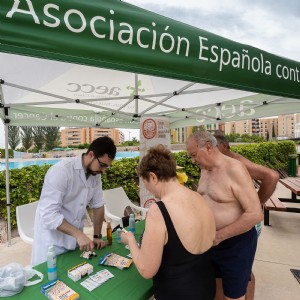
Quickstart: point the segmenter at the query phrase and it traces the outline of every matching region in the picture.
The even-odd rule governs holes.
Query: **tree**
[[[231,142],[236,142],[236,140],[240,138],[240,134],[238,133],[230,133],[229,135],[225,135],[228,141]]]
[[[33,142],[35,147],[38,151],[42,149],[45,141],[44,131],[44,127],[40,127],[37,126],[33,127]]]
[[[33,143],[33,131],[32,127],[22,126],[21,127],[22,131],[21,132],[21,136],[22,144],[25,150],[26,150],[30,149]]]
[[[232,133],[228,135],[225,135],[228,141],[231,142],[240,142],[255,143],[264,142],[264,138],[260,136],[255,134],[251,135],[247,134],[246,133],[241,135],[237,133]]]
[[[122,147],[127,146],[139,146],[139,142],[134,136],[133,139],[130,141],[126,141],[120,144],[119,146],[124,146]]]
[[[272,138],[276,138],[275,128],[274,123],[273,121],[272,128]]]
[[[44,128],[45,132],[45,150],[48,151],[59,146],[60,144],[60,136],[59,127],[46,127]]]
[[[8,126],[8,143],[11,149],[15,150],[18,145],[19,145],[21,141],[20,134],[20,130],[18,126]]]

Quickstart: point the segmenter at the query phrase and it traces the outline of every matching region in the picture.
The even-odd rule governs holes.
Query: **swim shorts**
[[[239,298],[246,294],[246,291],[248,283],[251,279],[251,272],[257,245],[257,233],[254,226],[252,229],[245,233],[225,240],[218,245],[212,248],[212,258],[215,269],[216,278],[222,278],[224,295],[230,298]]]

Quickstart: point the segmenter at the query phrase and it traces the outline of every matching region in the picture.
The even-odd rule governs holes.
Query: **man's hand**
[[[216,231],[216,235],[214,240],[213,242],[213,246],[216,246],[224,240],[224,238],[223,238],[221,233],[219,232],[221,231]]]
[[[81,251],[93,251],[94,249],[94,244],[92,240],[87,237],[84,233],[81,232],[77,237],[76,239],[78,244]]]
[[[106,247],[106,245],[107,243],[101,239],[99,238],[94,238],[93,241],[94,244],[97,249],[101,249],[105,247]]]

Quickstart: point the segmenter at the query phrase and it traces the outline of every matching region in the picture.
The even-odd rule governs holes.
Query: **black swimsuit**
[[[177,234],[169,214],[163,202],[159,201],[157,204],[164,218],[168,234],[168,242],[164,247],[161,265],[157,273],[153,279],[154,295],[157,300],[173,300],[177,299],[194,300],[213,300],[215,295],[215,276],[210,257],[210,251],[197,255],[192,254],[185,249],[180,240]]]

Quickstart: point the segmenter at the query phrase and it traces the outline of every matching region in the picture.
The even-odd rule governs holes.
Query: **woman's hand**
[[[122,242],[126,245],[129,245],[129,241],[132,239],[134,239],[135,242],[135,238],[132,232],[128,232],[127,230],[123,228],[122,230],[121,237]]]

